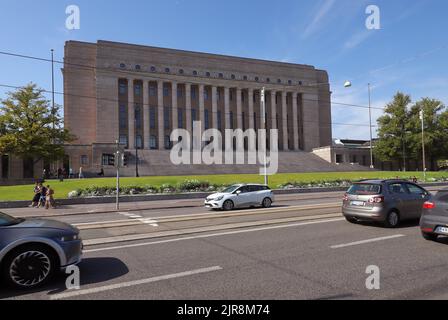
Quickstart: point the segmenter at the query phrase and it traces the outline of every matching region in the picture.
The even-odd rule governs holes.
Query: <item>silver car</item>
[[[0,212],[0,268],[3,278],[6,283],[19,288],[28,289],[36,287],[41,285],[48,281],[55,272],[80,262],[81,260],[83,243],[79,237],[79,230],[68,224],[61,222],[51,220],[29,219],[15,218]]]
[[[369,180],[357,183],[351,186],[345,195],[343,201],[342,211],[348,222],[355,222],[359,220],[368,220],[382,222],[388,227],[397,227],[401,221],[409,219],[419,219],[422,213],[423,203],[429,199],[431,195],[427,190],[413,183],[403,180]]]
[[[229,187],[219,193],[214,194],[208,197],[205,201],[205,207],[213,209],[221,209],[227,211],[233,210],[235,208],[255,207],[260,206],[264,208],[270,208],[274,200],[274,195],[272,191],[268,186],[256,184],[237,184]]]

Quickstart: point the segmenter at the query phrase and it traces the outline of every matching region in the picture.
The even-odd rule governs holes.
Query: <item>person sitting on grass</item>
[[[46,193],[45,210],[46,208],[47,210],[50,208],[54,209],[55,208],[54,199],[54,191],[55,190],[51,189],[50,185],[47,185],[46,190],[47,190]]]

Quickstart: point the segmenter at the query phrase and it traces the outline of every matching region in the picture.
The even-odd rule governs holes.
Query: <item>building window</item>
[[[140,84],[136,84],[134,87],[134,89],[135,95],[140,96],[141,94],[141,86]]]
[[[204,100],[208,100],[209,98],[208,90],[205,88],[204,89]]]
[[[234,124],[233,113],[231,110],[229,114],[230,124],[230,128],[233,129],[234,129]]]
[[[170,148],[171,150],[171,145],[170,136],[166,135],[168,136],[165,136],[164,143],[165,149],[169,150]]]
[[[152,135],[150,137],[150,149],[153,149],[151,150],[157,149],[157,141],[156,136]]]
[[[282,81],[281,79],[278,79],[277,82],[278,83],[280,84]]]
[[[119,125],[120,129],[126,129],[127,127],[127,112],[126,105],[124,104],[120,104],[119,109]]]
[[[120,135],[119,140],[119,144],[126,147],[127,149],[128,143],[128,137],[125,135]]]
[[[291,85],[292,85],[292,80],[288,80],[288,84]]]
[[[81,165],[88,165],[88,156],[86,155],[81,155],[81,158],[80,159]]]
[[[224,78],[224,77],[223,73],[219,73],[219,78]]]
[[[236,78],[236,77],[233,73],[231,76],[232,81],[233,80],[237,79]]]
[[[299,85],[302,85],[302,81],[299,81]]]
[[[206,76],[209,77],[211,76],[210,72],[206,72]]]
[[[219,130],[223,129],[222,128],[222,115],[221,111],[218,111],[217,113],[218,129]]]
[[[195,69],[193,72],[194,77],[195,76],[199,75],[198,74],[198,73]]]
[[[136,148],[141,149],[142,149],[143,145],[142,137],[141,135],[137,135],[136,138]]]
[[[205,126],[205,130],[208,130],[210,128],[209,123],[209,112],[206,108],[206,110],[204,110],[204,116]]]
[[[114,164],[115,159],[115,155],[113,154],[102,154],[102,166],[113,166]]]
[[[196,88],[195,87],[191,87],[191,97],[192,99],[196,99]]]
[[[127,87],[126,83],[121,82],[119,85],[119,94],[123,95],[126,94],[127,88]]]
[[[135,115],[136,129],[141,129],[142,116],[141,111],[140,105],[136,104],[138,105],[135,105]]]
[[[247,81],[248,80],[248,76],[245,75],[243,78],[243,80]]]
[[[179,107],[178,112],[178,128],[182,128],[184,127],[183,122],[183,109],[180,109]]]
[[[219,102],[221,98],[221,94],[220,90],[217,90],[216,93],[217,99]]]
[[[166,107],[164,107],[164,129],[170,129],[170,108]]]
[[[245,118],[245,112],[242,112],[242,121],[243,119],[242,123],[243,127],[242,130],[245,131],[246,129],[245,124],[245,120],[246,116]]]
[[[196,109],[191,109],[191,116],[192,124],[193,126],[193,122],[197,120]]]
[[[150,70],[152,71],[150,72],[156,72],[156,67],[155,66],[151,66]]]
[[[259,77],[255,77],[255,81],[258,82],[259,81]]]
[[[150,129],[155,129],[156,127],[156,108],[154,107],[150,107]]]
[[[166,85],[164,85],[163,89],[163,93],[164,97],[168,97],[169,95],[169,87]]]
[[[182,87],[178,87],[177,90],[177,97],[180,98],[183,96],[183,91]]]
[[[270,78],[267,78],[266,81],[267,82],[269,83],[271,81]]]
[[[230,91],[229,94],[230,101],[233,101],[233,91]]]
[[[241,94],[241,98],[242,102],[245,102],[245,96],[243,91]]]
[[[123,63],[121,63],[120,66],[121,69],[123,69],[127,66]]]
[[[179,72],[179,74],[184,74],[184,70],[182,69],[180,69]]]
[[[168,73],[170,73],[170,69],[169,68],[165,68],[165,72]]]
[[[156,96],[157,90],[155,86],[150,86],[149,89],[149,96],[154,97]]]
[[[137,70],[141,70],[141,66],[140,65],[136,65],[135,68]]]

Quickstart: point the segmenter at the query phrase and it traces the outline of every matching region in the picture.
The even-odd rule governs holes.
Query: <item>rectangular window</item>
[[[243,91],[241,94],[241,98],[242,102],[245,102],[245,96]]]
[[[197,120],[196,109],[191,109],[191,115],[192,125],[193,127],[193,122]]]
[[[164,142],[165,144],[165,149],[169,150],[170,148],[171,150],[171,145],[170,136],[165,136]]]
[[[156,108],[154,107],[150,107],[150,129],[155,129],[156,127]]]
[[[204,89],[204,100],[208,100],[209,96],[208,91],[207,89]]]
[[[119,86],[119,94],[123,95],[126,94],[127,89],[127,85],[124,83],[120,83]]]
[[[205,130],[208,130],[209,128],[209,112],[208,110],[204,110],[205,126]]]
[[[150,135],[150,149],[155,150],[153,149],[157,149],[157,141],[156,136],[152,135],[151,137]]]
[[[114,164],[115,159],[115,155],[113,154],[102,154],[102,166],[113,166]]]
[[[196,98],[196,91],[194,87],[191,87],[191,98],[194,99]]]
[[[180,98],[183,96],[183,91],[181,87],[178,87],[177,92],[177,97]]]
[[[220,90],[217,90],[217,99],[219,102],[221,98],[221,94]]]
[[[169,95],[169,88],[168,86],[164,86],[163,89],[163,95],[166,97],[170,96]]]
[[[222,115],[221,111],[218,111],[217,113],[218,129],[218,130],[222,130]]]
[[[120,104],[119,109],[119,125],[120,129],[126,129],[127,127],[127,109],[125,104]]]
[[[164,129],[170,129],[170,114],[169,109],[171,108],[165,107],[164,108]]]
[[[136,127],[137,129],[141,129],[142,125],[142,114],[141,110],[140,105],[136,104],[135,107],[135,117]]]
[[[134,87],[135,95],[140,96],[141,94],[141,86],[140,84],[136,84]]]
[[[81,165],[88,165],[88,156],[86,155],[81,155],[81,160],[80,158]]]
[[[230,122],[230,128],[233,129],[234,129],[234,122],[233,113],[231,110],[229,114]]]
[[[128,145],[128,137],[125,135],[120,135],[119,139],[119,143],[120,145],[125,146],[127,147]]]
[[[149,96],[154,97],[156,96],[157,92],[157,90],[155,86],[150,86],[149,89]]]
[[[245,127],[245,112],[242,112],[242,121],[243,119],[242,123],[243,127],[242,130],[245,131],[246,130]]]
[[[233,90],[232,92],[230,89],[229,94],[230,101],[233,101]]]
[[[183,122],[183,109],[180,109],[179,107],[178,112],[178,128],[182,128],[184,127]]]
[[[136,138],[136,146],[138,149],[142,149],[143,148],[143,144],[142,137],[141,135],[137,135]]]

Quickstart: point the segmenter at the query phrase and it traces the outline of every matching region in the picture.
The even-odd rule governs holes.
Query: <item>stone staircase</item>
[[[261,167],[259,164],[255,165],[250,165],[246,164],[242,165],[207,165],[203,164],[199,165],[173,165],[170,159],[170,151],[161,151],[139,150],[139,176],[163,176],[186,175],[232,174],[258,174]],[[279,152],[279,164],[278,173],[324,172],[371,171],[368,167],[355,164],[331,164],[314,154],[305,152]],[[135,151],[128,150],[128,166],[121,170],[122,176],[127,176],[131,177],[135,176]]]

